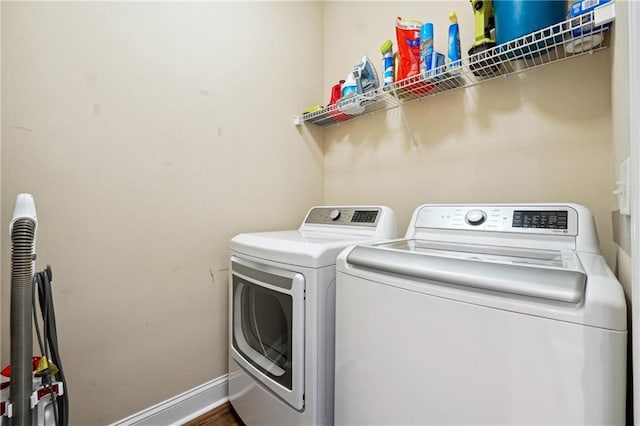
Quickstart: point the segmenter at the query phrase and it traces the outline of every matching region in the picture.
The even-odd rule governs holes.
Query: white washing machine
[[[335,309],[335,257],[348,245],[372,243],[398,237],[394,212],[386,207],[368,207],[314,207],[307,214],[299,230],[241,234],[230,240],[229,400],[246,425],[333,425],[334,333]]]
[[[627,317],[623,290],[600,254],[593,217],[585,207],[573,204],[518,205],[423,205],[416,209],[404,239],[374,245],[349,247],[337,259],[336,311],[335,425],[510,424],[625,424]]]

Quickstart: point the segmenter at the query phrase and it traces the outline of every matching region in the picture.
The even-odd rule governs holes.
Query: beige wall
[[[17,192],[33,192],[39,212],[38,269],[49,263],[54,267],[59,334],[72,397],[72,424],[103,424],[118,419],[225,373],[227,350],[227,240],[237,232],[294,227],[309,206],[320,203],[387,204],[397,212],[400,229],[406,228],[412,209],[425,202],[522,202],[567,201],[583,203],[595,213],[603,252],[612,266],[615,260],[610,221],[615,164],[625,148],[612,143],[611,66],[611,53],[598,53],[408,105],[405,109],[421,148],[417,156],[397,109],[323,131],[315,126],[292,127],[290,116],[309,104],[328,102],[330,89],[367,52],[380,71],[379,45],[388,37],[394,40],[394,16],[430,20],[436,24],[436,49],[446,51],[447,13],[456,8],[461,23],[463,55],[471,44],[473,19],[468,1],[443,2],[129,3],[2,3],[2,217],[9,217]],[[2,285],[2,363],[8,360],[8,285]],[[2,226],[2,265],[9,265],[8,234]],[[2,283],[8,283],[9,268],[2,268]]]
[[[613,150],[616,167],[629,156],[629,37],[628,33],[629,31],[629,6],[628,1],[622,0],[616,0],[616,20],[614,24],[614,30],[612,33],[612,47],[611,51],[612,63],[612,114],[615,125],[613,128]]]
[[[616,0],[616,18],[612,41],[612,93],[613,165],[616,174],[620,164],[630,155],[629,98],[629,5],[627,1]],[[618,259],[617,266],[617,274],[624,287],[628,299],[631,299],[631,261],[630,254],[617,247]],[[630,225],[625,228],[630,230]]]
[[[412,210],[421,203],[482,202],[574,202],[586,205],[595,214],[602,250],[611,266],[615,262],[610,215],[612,209],[614,182],[611,135],[611,68],[609,55],[605,52],[578,58],[483,84],[470,89],[445,94],[407,105],[406,114],[414,129],[420,150],[416,156],[408,133],[397,110],[381,113],[327,129],[325,135],[325,203],[383,203],[393,208],[398,215],[400,229],[406,228]],[[394,16],[434,21],[436,49],[445,53],[449,10],[455,9],[460,19],[462,50],[466,51],[471,45],[473,37],[471,8],[468,1],[450,2],[367,3],[357,2],[330,2],[325,6],[325,89],[344,76],[364,52],[379,63],[378,46],[388,37],[395,41]],[[359,16],[358,10],[367,12]]]
[[[321,95],[322,67],[322,4],[318,3],[144,3],[64,3],[2,2],[2,215],[9,218],[17,192],[33,192],[39,215],[38,270],[50,263],[53,267],[60,344],[71,395],[71,424],[90,425],[109,423],[221,375],[227,372],[227,240],[237,232],[296,227],[309,207],[322,202],[322,139],[301,136],[290,120],[295,111]],[[2,283],[2,364],[9,362],[8,301],[8,268],[3,268]],[[3,265],[9,265],[7,225],[2,225]]]

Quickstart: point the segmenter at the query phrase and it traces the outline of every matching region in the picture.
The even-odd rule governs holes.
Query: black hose
[[[11,286],[11,315],[10,319],[11,329],[11,375],[10,398],[12,402],[14,411],[11,423],[17,426],[32,426],[32,415],[30,403],[30,398],[32,391],[32,364],[31,360],[33,347],[32,338],[32,324],[31,311],[32,299],[33,253],[36,223],[30,219],[24,218],[14,221],[11,235],[12,243]]]
[[[63,383],[64,389],[63,396],[57,397],[51,392],[55,419],[58,426],[67,426],[69,419],[69,405],[68,388],[59,351],[55,314],[51,284],[52,280],[52,272],[51,268],[48,264],[46,269],[36,274],[34,280],[37,284],[40,309],[43,319],[44,349],[41,353],[57,366],[58,370],[54,377],[58,381]],[[48,357],[50,352],[51,358]]]
[[[32,310],[33,314],[34,328],[36,332],[37,340],[39,348],[41,354],[44,354],[44,342],[40,330],[37,313],[36,296],[36,291],[38,284],[37,279],[37,275],[34,274],[32,284]]]

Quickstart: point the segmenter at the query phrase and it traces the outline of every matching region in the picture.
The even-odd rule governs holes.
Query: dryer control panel
[[[335,236],[347,235],[356,236],[379,237],[387,239],[398,237],[395,213],[388,206],[352,206],[315,206],[309,210],[299,229],[300,231],[331,234]]]
[[[374,207],[315,207],[309,211],[304,221],[305,224],[311,224],[361,226],[365,226],[376,227],[382,209]]]

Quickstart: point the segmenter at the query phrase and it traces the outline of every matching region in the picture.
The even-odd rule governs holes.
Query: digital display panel
[[[356,210],[353,215],[351,221],[353,223],[375,223],[376,219],[377,219],[378,211],[370,211]]]
[[[514,211],[512,227],[525,228],[559,229],[568,230],[568,211],[529,211],[517,210]]]

